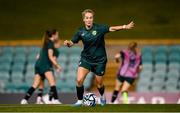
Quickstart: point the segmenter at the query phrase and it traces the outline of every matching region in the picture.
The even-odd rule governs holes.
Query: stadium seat
[[[80,56],[80,54],[82,50],[83,49],[79,46],[74,46],[70,48],[69,49],[69,54],[75,54]]]
[[[5,83],[9,81],[10,80],[10,76],[8,71],[0,71],[0,82],[4,82]]]
[[[6,83],[2,81],[0,81],[0,93],[4,93],[5,91],[5,85]]]
[[[69,48],[65,46],[62,46],[59,50],[60,54],[66,54],[66,56],[69,52]]]
[[[151,92],[157,92],[155,93],[160,92],[165,92],[164,88],[162,86],[158,86],[152,85],[151,88]]]
[[[167,78],[170,79],[177,79],[177,81],[180,77],[179,70],[170,70],[167,74]]]
[[[170,62],[168,66],[169,71],[172,70],[180,70],[180,63],[176,62]]]
[[[36,59],[36,55],[29,55],[27,58],[27,63],[33,65],[35,65]]]
[[[73,61],[78,62],[79,62],[80,58],[80,55],[71,55],[69,58],[70,62],[75,62]]]
[[[162,54],[160,53],[167,54],[168,48],[167,46],[157,46],[155,50],[157,51],[155,51],[157,55],[158,54]]]
[[[11,82],[7,82],[5,85],[5,92],[10,93],[17,93],[19,91],[15,88],[17,88],[16,85],[16,83]]]
[[[11,63],[7,62],[4,62],[0,64],[0,72],[4,71],[9,72],[11,69]]]
[[[158,63],[167,63],[167,57],[166,53],[161,53],[163,52],[159,53],[156,53],[155,56],[155,62]]]
[[[140,77],[139,76],[139,81],[143,81],[150,82],[152,81],[152,76],[148,76],[147,74],[147,76],[145,75]]]
[[[13,54],[2,54],[4,55],[0,56],[0,63],[11,63],[13,60]]]
[[[159,80],[157,79],[162,80],[164,81],[166,77],[166,72],[163,70],[159,70],[153,73],[153,78],[154,80]],[[158,82],[159,81],[157,81],[157,82]]]
[[[76,73],[78,66],[78,64],[72,63],[68,65],[67,68],[68,71],[75,71]]]
[[[145,62],[144,64],[143,62],[143,70],[148,70],[152,72],[154,69],[153,70],[153,65],[154,64],[150,63]]]
[[[152,71],[148,69],[143,69],[140,74],[140,77],[153,76],[153,71]]]
[[[136,89],[138,92],[150,92],[150,81],[146,82],[148,81],[138,81]]]
[[[15,83],[18,82],[16,83],[21,82],[24,80],[24,76],[22,72],[20,71],[12,71],[11,77],[11,81]]]
[[[180,63],[180,53],[171,53],[169,56],[169,62],[176,62]]]
[[[151,53],[146,53],[148,54],[144,54],[143,53],[142,58],[143,63],[152,63],[153,61],[153,57]]]
[[[26,60],[26,56],[23,52],[22,54],[16,54],[14,57],[14,62],[24,62],[24,64]]]
[[[61,63],[67,63],[68,59],[68,56],[64,54],[60,54],[58,58],[58,62]]]
[[[151,46],[144,46],[141,51],[143,55],[151,53],[153,53],[153,47]]]
[[[76,76],[77,76],[75,72],[70,73],[72,72],[67,72],[64,76],[64,77],[66,80],[70,78],[71,78],[71,80],[75,81],[76,80]]]
[[[167,65],[166,64],[161,62],[162,63],[156,63],[155,66],[155,71],[162,71],[166,72],[167,70]]]
[[[155,77],[151,83],[151,85],[156,86],[156,85],[159,86],[163,87],[164,85],[165,79],[162,77],[157,78],[159,77],[156,78]]]
[[[34,71],[34,67],[35,69],[34,65],[36,64],[27,64],[26,69],[26,71]]]
[[[16,88],[18,91],[19,92],[25,93],[28,89],[30,86],[29,87],[28,83],[24,82],[19,82],[16,84]]]
[[[165,82],[164,78],[154,78],[151,84],[151,91],[156,92],[163,92],[164,84],[164,80]]]
[[[178,45],[173,45],[175,46],[171,46],[169,47],[169,51],[170,55],[172,53],[180,53],[180,49]]]
[[[13,72],[18,71],[19,71],[23,72],[24,70],[24,65],[25,67],[24,62],[17,62],[12,65],[12,70]]]
[[[166,86],[165,90],[166,88],[166,92],[172,92],[170,93],[174,92],[172,93],[178,93],[179,91],[177,87],[171,86]]]
[[[62,80],[57,80],[57,86],[60,91],[63,90],[69,89],[67,90],[72,89],[75,87],[75,80],[73,81],[69,79],[68,79],[64,81]]]
[[[29,55],[32,54],[36,54],[40,52],[40,47],[38,46],[30,46],[28,49]]]
[[[7,53],[12,54],[14,53],[14,47],[10,46],[4,46],[2,49],[2,53],[5,54],[9,54]]]
[[[15,53],[18,54],[22,54],[22,53],[26,54],[27,52],[27,47],[23,46],[19,46],[15,47]]]
[[[173,87],[177,87],[178,85],[178,80],[176,79],[172,80],[174,79],[168,79],[165,83],[165,87],[169,87],[169,86]]]
[[[27,70],[25,74],[25,77],[29,78],[33,78],[35,74],[35,72],[31,70]]]

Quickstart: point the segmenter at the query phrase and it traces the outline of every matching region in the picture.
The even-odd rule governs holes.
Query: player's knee
[[[82,86],[83,84],[83,80],[79,79],[77,79],[76,84],[77,82],[77,86]]]
[[[104,85],[103,82],[97,82],[97,87],[99,88],[103,86]]]

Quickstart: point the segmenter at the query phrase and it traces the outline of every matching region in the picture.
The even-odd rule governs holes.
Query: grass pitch
[[[0,105],[0,112],[180,112],[180,105],[174,104],[167,104],[159,105],[161,104],[156,105],[144,104],[139,104],[121,105],[122,104],[116,105],[107,105],[103,106],[97,105],[94,107],[84,107],[86,106],[78,107],[74,107],[70,105],[14,105],[16,104],[12,105],[12,104],[10,105]]]

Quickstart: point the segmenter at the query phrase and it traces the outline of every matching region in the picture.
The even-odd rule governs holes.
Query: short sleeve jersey
[[[81,58],[87,61],[87,62],[94,63],[106,63],[107,61],[107,57],[105,47],[104,35],[109,32],[109,26],[105,25],[96,24],[94,23],[92,28],[88,30],[84,27],[81,27],[76,33],[73,37],[71,41],[74,43],[78,43],[81,39],[82,40],[84,47],[82,52],[81,53]]]

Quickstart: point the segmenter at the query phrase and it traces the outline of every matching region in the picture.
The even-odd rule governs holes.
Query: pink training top
[[[142,63],[141,58],[141,54],[139,53],[136,54],[129,50],[122,50],[121,53],[123,57],[121,66],[118,72],[120,76],[128,77],[133,78],[137,78],[138,74],[137,75],[138,71],[138,68],[141,64]]]

